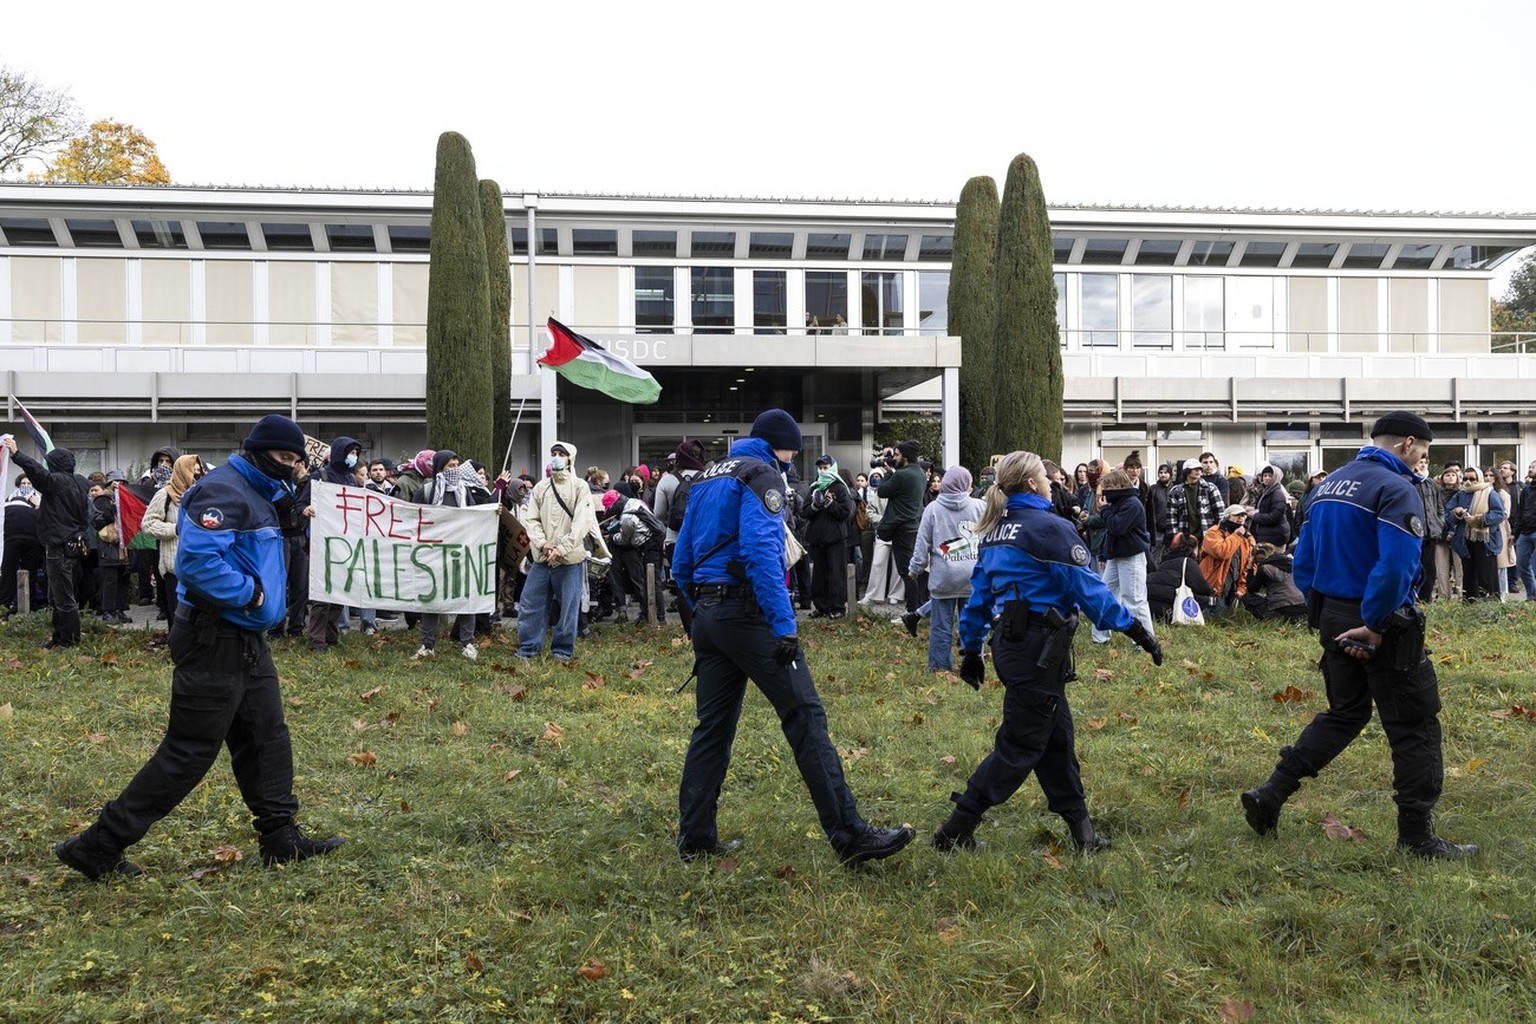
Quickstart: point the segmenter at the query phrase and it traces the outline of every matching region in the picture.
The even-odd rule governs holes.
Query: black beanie
[[[269,414],[258,421],[241,444],[244,451],[283,450],[302,456],[307,454],[305,436],[301,428],[292,420],[280,414]]]
[[[448,461],[458,458],[457,454],[451,450],[447,449],[438,449],[435,453],[432,460],[433,472],[434,475],[441,474]]]
[[[920,447],[919,442],[914,439],[910,439],[898,443],[895,447],[909,463],[915,463],[918,459],[920,452]]]
[[[755,419],[749,436],[764,440],[774,449],[800,451],[804,445],[799,425],[791,415],[784,410],[775,408],[764,411]]]
[[[1421,417],[1411,412],[1399,410],[1388,413],[1377,420],[1371,429],[1370,437],[1385,435],[1404,437],[1411,436],[1424,441],[1434,441],[1434,434],[1426,421]]]

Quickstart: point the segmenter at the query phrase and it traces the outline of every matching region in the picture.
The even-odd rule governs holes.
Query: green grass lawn
[[[1430,610],[1430,643],[1441,672],[1446,778],[1438,829],[1485,852],[1469,862],[1427,865],[1397,853],[1387,745],[1376,724],[1286,807],[1277,840],[1261,841],[1244,826],[1236,794],[1266,778],[1279,751],[1324,704],[1313,635],[1234,619],[1163,634],[1169,659],[1159,670],[1120,637],[1105,651],[1079,635],[1079,680],[1070,690],[1090,808],[1115,847],[1092,860],[1074,857],[1033,781],[984,821],[982,851],[941,856],[925,840],[992,741],[1003,694],[925,672],[925,644],[882,619],[803,624],[807,653],[862,813],[875,824],[913,823],[921,836],[906,853],[862,871],[841,868],[825,842],[771,709],[751,690],[722,801],[721,834],[746,840],[735,859],[684,866],[673,849],[678,776],[693,720],[689,649],[677,628],[610,627],[578,648],[578,663],[514,668],[513,645],[500,636],[470,664],[444,644],[433,663],[410,664],[414,635],[347,636],[339,655],[313,656],[301,644],[277,644],[306,830],[351,838],[334,856],[265,870],[226,761],[132,852],[145,877],[94,885],[54,861],[51,844],[86,825],[151,753],[164,726],[170,665],[142,634],[93,631],[67,656],[38,651],[47,629],[40,613],[0,629],[0,1011],[2,1021],[1201,1021],[1516,1021],[1536,1019],[1536,844],[1532,841],[1536,687],[1536,608],[1490,604]],[[1356,841],[1326,837],[1325,815],[1363,832]]]

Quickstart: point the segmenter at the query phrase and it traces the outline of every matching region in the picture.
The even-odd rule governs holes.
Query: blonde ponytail
[[[1046,475],[1043,461],[1038,455],[1025,451],[1012,451],[996,462],[994,486],[986,492],[984,512],[973,530],[978,537],[984,537],[994,529],[1002,519],[1006,511],[1007,501],[1010,496],[1030,489],[1030,481],[1038,479],[1044,479]]]

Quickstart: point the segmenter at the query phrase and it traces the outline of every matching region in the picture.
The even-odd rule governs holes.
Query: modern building
[[[1396,214],[1076,207],[1051,209],[1066,388],[1066,460],[1138,452],[1149,463],[1210,451],[1250,471],[1269,461],[1296,473],[1348,459],[1379,411],[1409,406],[1437,426],[1435,457],[1486,460],[1536,451],[1536,357],[1503,348],[1488,330],[1491,269],[1536,239],[1536,215]],[[254,188],[134,188],[6,183],[0,186],[0,381],[90,466],[130,466],[167,440],[216,458],[234,447],[253,418],[273,410],[292,413],[314,436],[355,435],[380,457],[404,458],[423,444],[430,193]],[[513,468],[537,468],[545,439],[558,434],[582,449],[577,463],[614,468],[659,460],[685,434],[723,445],[767,405],[784,406],[804,422],[807,460],[828,449],[846,466],[863,466],[885,420],[909,414],[939,416],[947,452],[956,451],[960,340],[947,334],[947,289],[955,208],[942,203],[506,195],[513,288],[513,401],[521,417]],[[652,371],[664,387],[659,404],[633,408],[569,387],[535,365],[551,315]]]

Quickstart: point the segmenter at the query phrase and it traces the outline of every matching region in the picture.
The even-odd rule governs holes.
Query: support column
[[[959,386],[960,376],[958,367],[945,367],[942,371],[941,417],[942,469],[958,464],[960,456],[959,431]],[[984,467],[967,467],[978,474]]]

